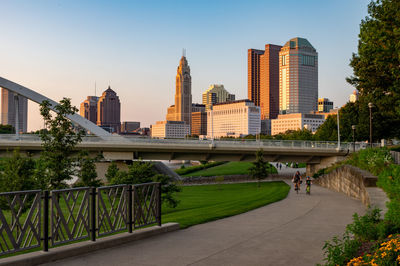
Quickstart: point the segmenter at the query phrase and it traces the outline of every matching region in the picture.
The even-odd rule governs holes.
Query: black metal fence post
[[[96,188],[92,186],[90,196],[91,194],[91,206],[90,210],[91,218],[91,241],[96,241]]]
[[[132,185],[128,185],[128,232],[131,233],[132,233],[133,229],[133,218],[132,216],[133,208],[132,204],[133,206],[132,198],[133,200],[132,194],[133,192]]]
[[[44,207],[43,220],[43,251],[47,252],[48,251],[49,241],[49,192],[47,189],[45,192],[44,190],[44,195],[43,200],[44,198],[44,204],[43,209]]]
[[[162,203],[161,198],[161,183],[159,183],[158,186],[158,225],[160,226],[162,225],[161,212],[161,207]]]

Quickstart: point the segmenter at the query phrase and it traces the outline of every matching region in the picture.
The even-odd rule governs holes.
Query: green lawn
[[[244,175],[249,173],[249,169],[252,165],[252,163],[250,162],[230,162],[225,164],[198,171],[186,174],[181,176],[202,176],[206,177],[211,176],[232,175]],[[269,166],[271,166],[270,171],[271,169],[271,173],[277,173],[277,171],[275,167],[271,165]]]
[[[177,196],[181,203],[174,209],[163,206],[162,215],[162,222],[178,222],[183,229],[192,225],[203,223],[238,214],[284,199],[287,195],[290,189],[288,185],[280,180],[276,182],[261,182],[261,186],[257,188],[257,183],[241,183],[231,184],[209,185],[187,186],[182,187],[182,191]]]

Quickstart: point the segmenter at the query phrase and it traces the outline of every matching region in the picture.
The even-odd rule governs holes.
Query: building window
[[[315,56],[303,55],[301,57],[301,63],[302,65],[315,66]]]
[[[282,66],[286,65],[286,55],[282,55]]]

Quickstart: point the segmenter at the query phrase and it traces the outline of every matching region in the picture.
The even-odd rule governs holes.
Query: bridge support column
[[[307,163],[306,168],[306,175],[311,177],[321,169],[326,168],[332,165],[345,159],[347,157],[343,156],[331,156],[333,157],[329,157],[321,158],[320,163]]]

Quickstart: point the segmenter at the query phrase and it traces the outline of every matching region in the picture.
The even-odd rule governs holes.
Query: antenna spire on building
[[[186,57],[186,50],[184,47],[182,51],[182,56],[185,57]]]

